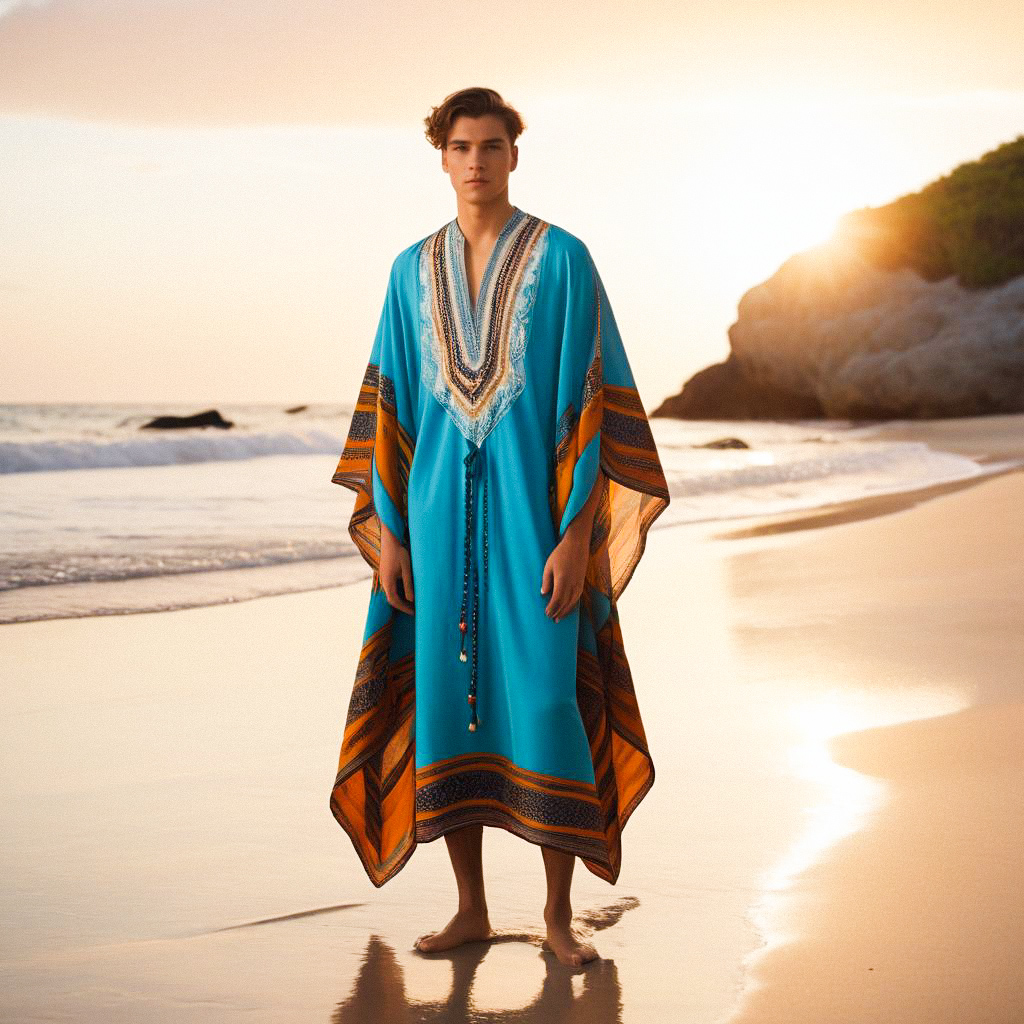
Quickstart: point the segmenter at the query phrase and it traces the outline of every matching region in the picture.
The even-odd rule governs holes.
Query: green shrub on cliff
[[[965,288],[996,286],[1024,273],[1024,135],[1013,140],[983,154],[978,160],[958,165],[953,171],[919,190],[885,205],[854,210],[840,219],[839,233],[860,247],[868,259],[885,270],[909,266],[930,282],[954,275]]]

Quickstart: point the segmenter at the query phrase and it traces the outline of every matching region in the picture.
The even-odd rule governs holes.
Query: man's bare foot
[[[598,957],[596,949],[590,944],[579,939],[573,931],[570,922],[566,923],[547,921],[547,939],[542,943],[542,947],[555,953],[559,961],[566,966],[577,967]]]
[[[426,953],[437,952],[453,948],[466,942],[487,939],[493,936],[488,917],[487,911],[459,910],[445,927],[435,932],[419,937],[414,944],[414,949]]]

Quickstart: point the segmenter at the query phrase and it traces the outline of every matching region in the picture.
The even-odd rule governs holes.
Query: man
[[[501,827],[541,847],[547,877],[546,946],[566,965],[579,966],[598,954],[571,929],[570,885],[576,855],[594,873],[614,884],[620,871],[622,826],[653,783],[654,774],[619,629],[616,602],[643,553],[647,530],[670,502],[665,477],[604,288],[587,248],[577,237],[510,204],[507,178],[517,166],[522,117],[492,89],[472,88],[452,94],[426,118],[427,137],[438,150],[457,197],[457,218],[400,253],[392,266],[384,308],[343,453],[332,480],[357,492],[349,532],[373,572],[369,612],[330,805],[378,888],[398,872],[418,844],[445,836],[458,886],[459,909],[447,926],[416,941],[418,951],[433,952],[491,936],[482,875],[482,825]]]

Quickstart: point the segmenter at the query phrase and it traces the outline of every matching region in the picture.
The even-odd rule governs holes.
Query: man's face
[[[499,118],[491,114],[480,117],[459,116],[452,125],[447,144],[442,153],[442,167],[449,174],[453,187],[461,200],[475,204],[487,204],[507,191],[509,173],[516,168],[519,147],[511,145],[503,123]]]

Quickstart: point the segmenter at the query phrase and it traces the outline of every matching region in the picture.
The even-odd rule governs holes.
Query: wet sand
[[[623,872],[614,888],[576,865],[573,908],[603,959],[573,973],[541,949],[544,874],[539,849],[499,829],[484,830],[489,909],[500,940],[426,958],[412,950],[414,937],[449,920],[455,892],[443,841],[424,845],[385,888],[374,890],[327,805],[367,606],[368,584],[185,611],[17,624],[0,630],[0,740],[7,825],[1,850],[0,1018],[13,1021],[445,1020],[534,1021],[1011,1021],[1021,977],[1011,958],[1023,936],[1013,911],[1023,863],[1012,842],[1021,799],[1021,566],[1017,553],[1024,511],[1024,474],[1015,472],[971,484],[814,514],[656,530],[620,606],[621,625],[658,776],[623,834]]]
[[[1024,877],[1019,828],[1024,812],[1024,573],[1020,542],[1024,521],[1024,474],[1013,472],[867,525],[868,529],[830,530],[804,544],[800,586],[809,605],[843,602],[849,613],[817,625],[807,667],[840,661],[863,680],[889,690],[922,679],[963,697],[963,709],[925,719],[837,735],[828,745],[833,761],[885,787],[865,827],[841,840],[773,902],[768,946],[752,957],[745,995],[731,1020],[741,1024],[893,1020],[906,1024],[1016,1024],[1024,1015],[1024,930],[1018,896]],[[798,647],[811,639],[797,626],[787,644]]]

